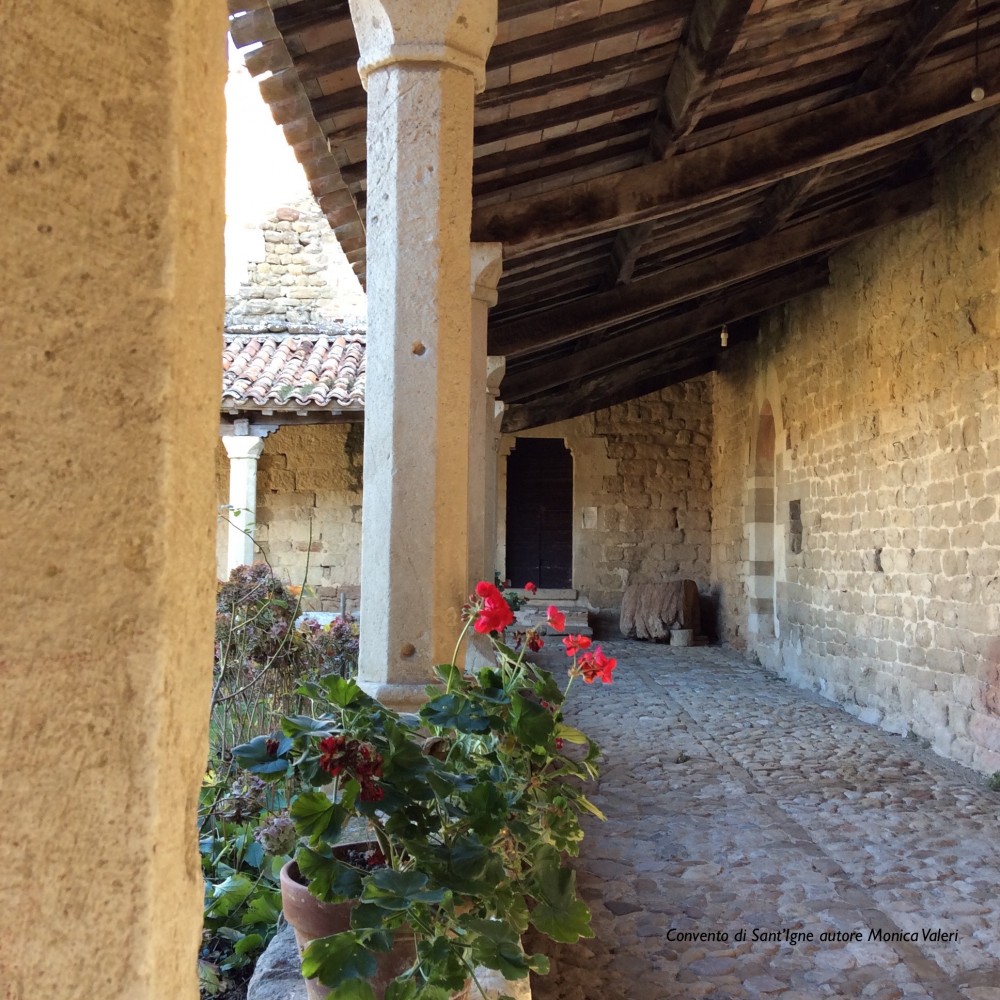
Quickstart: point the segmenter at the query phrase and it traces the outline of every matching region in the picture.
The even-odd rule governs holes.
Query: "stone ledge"
[[[306,986],[301,976],[299,956],[292,928],[286,924],[279,931],[260,957],[248,986],[247,1000],[307,1000]],[[512,982],[504,980],[496,971],[479,968],[476,973],[482,991],[474,983],[469,995],[469,1000],[495,1000],[502,995],[510,996],[517,1000],[531,1000],[530,980],[525,979]]]

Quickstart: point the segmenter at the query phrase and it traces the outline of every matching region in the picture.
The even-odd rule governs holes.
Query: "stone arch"
[[[751,637],[761,640],[774,639],[780,634],[776,609],[775,557],[776,528],[775,482],[776,478],[776,434],[774,410],[769,400],[765,399],[759,408],[751,448],[746,508],[746,523],[749,545],[747,582],[748,598],[748,631]]]

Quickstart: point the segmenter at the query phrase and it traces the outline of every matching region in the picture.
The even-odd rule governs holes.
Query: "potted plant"
[[[544,642],[537,630],[518,636],[519,650],[503,644],[499,637],[514,619],[496,585],[482,582],[467,607],[466,622],[453,662],[436,668],[441,685],[428,687],[428,700],[418,715],[402,715],[374,701],[352,680],[333,675],[305,683],[299,691],[315,706],[312,714],[285,716],[280,734],[262,736],[236,749],[237,761],[259,777],[296,785],[289,812],[302,841],[284,879],[306,885],[318,903],[338,907],[333,931],[304,945],[302,972],[322,985],[313,995],[343,1000],[444,1000],[461,990],[478,965],[497,970],[508,980],[547,970],[547,958],[523,952],[519,937],[530,925],[560,943],[591,935],[589,910],[576,893],[575,874],[565,859],[578,850],[583,812],[600,815],[579,786],[596,775],[597,748],[582,732],[564,723],[561,709],[566,693],[549,673],[528,660],[524,652]],[[615,663],[581,636],[563,640],[571,657],[570,678],[610,682]],[[492,637],[496,664],[467,676],[454,662],[468,628]],[[380,957],[392,953],[398,963],[388,984],[372,987]],[[562,631],[561,615],[551,607],[549,622]]]

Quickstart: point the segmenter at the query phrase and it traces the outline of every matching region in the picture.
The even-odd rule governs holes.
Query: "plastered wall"
[[[346,597],[348,609],[354,613],[359,605],[363,429],[360,422],[284,427],[266,437],[258,466],[257,493],[258,499],[256,540],[280,579],[297,586],[307,581],[309,589],[303,605],[315,610],[339,610],[341,594]],[[220,442],[216,449],[217,494],[222,505],[228,498],[228,459]],[[218,566],[225,565],[225,533],[221,525],[217,540]]]
[[[928,740],[940,752],[989,772],[1000,769],[1000,434],[998,300],[1000,283],[1000,135],[995,125],[974,147],[963,147],[940,174],[934,209],[831,258],[832,288],[806,297],[768,316],[758,345],[732,352],[715,382],[713,452],[713,574],[727,639],[752,649],[796,683],[816,688],[865,719]],[[762,581],[754,566],[751,475],[757,417],[766,402],[773,408],[776,434],[773,585],[777,637],[757,636],[747,630],[750,604]]]
[[[0,63],[0,200],[5,224],[0,233],[0,320],[5,368],[17,374],[18,391],[1,400],[0,562],[11,579],[0,636],[0,726],[14,752],[3,778],[3,915],[0,921],[0,996],[14,1000],[57,996],[69,1000],[195,1000],[203,896],[196,840],[196,803],[206,757],[211,676],[214,501],[211,456],[218,424],[219,342],[223,311],[225,5],[214,0],[140,0],[121,5],[88,0],[69,5],[41,2],[4,4],[0,17],[9,44]]]
[[[710,575],[711,531],[711,467],[712,403],[710,379],[704,377],[589,415],[519,433],[520,437],[562,438],[574,457],[573,585],[595,606],[613,612],[620,610],[622,593],[628,584],[690,577],[706,590]],[[506,458],[514,444],[514,437],[506,434],[501,441],[498,475],[498,569],[503,567],[506,530]]]

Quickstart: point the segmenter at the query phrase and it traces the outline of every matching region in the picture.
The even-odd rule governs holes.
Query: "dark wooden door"
[[[571,455],[561,439],[521,438],[508,458],[507,472],[506,543],[506,576],[516,588],[530,581],[543,588],[566,589],[572,586],[573,464]]]

